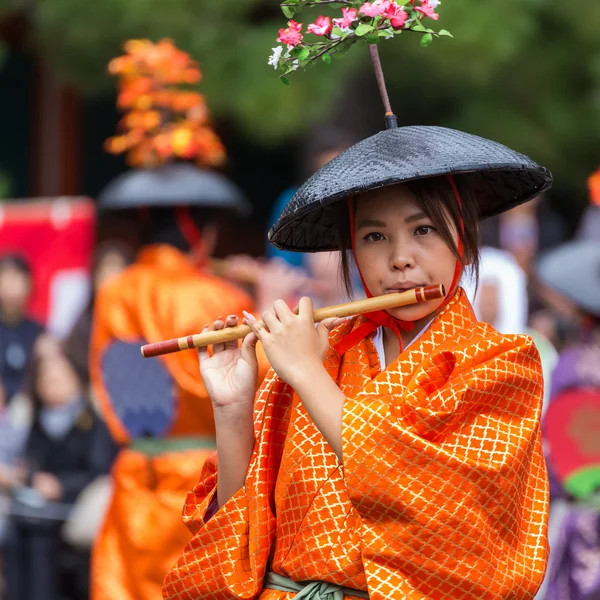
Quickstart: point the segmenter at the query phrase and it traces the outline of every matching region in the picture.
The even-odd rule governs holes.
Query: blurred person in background
[[[577,234],[578,239],[600,240],[600,168],[589,177],[587,183],[589,194],[589,204],[581,218]]]
[[[120,101],[136,95],[130,85],[141,79],[156,91],[157,98],[149,94],[144,99],[161,105],[153,114],[158,120],[136,146],[123,145],[123,136],[117,135],[106,143],[112,153],[127,152],[128,162],[135,167],[110,182],[100,194],[99,210],[132,214],[139,230],[142,245],[133,263],[98,290],[94,308],[90,354],[90,375],[95,398],[115,440],[123,445],[112,472],[113,496],[92,552],[92,600],[160,600],[163,578],[191,538],[180,516],[187,494],[196,484],[203,465],[215,449],[213,407],[198,373],[197,353],[193,349],[156,358],[142,358],[139,345],[200,333],[206,323],[256,309],[253,300],[242,288],[214,273],[213,255],[223,222],[232,215],[246,216],[251,208],[238,186],[215,169],[225,161],[225,150],[209,122],[209,111],[202,96],[176,87],[179,75],[189,84],[189,77],[201,78],[196,64],[167,39],[157,43],[133,40],[125,44],[127,54],[112,61],[112,73],[122,73]],[[135,101],[120,105],[133,108],[124,117],[122,125],[136,120]],[[183,100],[184,109],[174,104],[164,111],[165,91],[168,98]],[[269,368],[263,353],[260,368],[261,378]],[[169,89],[161,74],[169,69]]]
[[[529,313],[528,286],[528,276],[511,253],[494,247],[484,246],[480,252],[480,264],[478,284],[476,288],[474,277],[468,275],[463,278],[462,284],[470,299],[478,319],[489,324],[502,333],[509,334],[528,334],[533,338],[541,357],[545,384],[543,410],[547,407],[550,390],[550,378],[558,357],[555,347],[542,331],[530,328],[528,324]]]
[[[228,257],[224,262],[223,275],[232,279],[245,280],[251,283],[259,311],[269,309],[277,298],[282,298],[291,306],[295,306],[303,295],[310,295],[316,308],[337,304],[347,300],[340,276],[340,252],[302,253],[281,250],[268,243],[265,258],[255,259],[246,255]],[[301,179],[305,179],[329,162],[350,146],[356,140],[347,130],[331,126],[315,127],[311,134],[305,139],[301,154],[299,174]],[[276,200],[269,218],[269,228],[276,222],[287,203],[298,189],[298,185],[293,185],[283,191]],[[360,279],[355,272],[355,297],[362,297]]]
[[[545,583],[539,597],[548,600],[592,600],[600,597],[600,444],[600,296],[600,239],[594,240],[576,240],[562,245],[542,257],[537,270],[538,277],[560,300],[578,334],[561,352],[552,376],[550,401],[542,427],[551,487],[551,505],[549,531],[551,554]]]
[[[0,377],[3,382],[7,401],[9,404],[13,397],[22,387],[27,365],[35,343],[44,330],[41,324],[29,318],[26,313],[28,303],[32,290],[32,277],[29,265],[23,258],[16,254],[0,256]]]
[[[94,263],[92,273],[92,291],[88,305],[78,319],[64,342],[65,352],[76,368],[80,377],[87,387],[90,381],[89,372],[89,352],[91,337],[93,312],[97,294],[103,285],[110,281],[132,263],[134,256],[133,248],[117,240],[107,240],[97,247],[94,256]]]
[[[340,259],[339,252],[303,253],[283,251],[268,243],[266,253],[267,258],[280,258],[291,266],[301,270],[307,277],[298,291],[297,299],[304,295],[310,295],[316,308],[346,301],[340,276]],[[332,126],[317,126],[305,140],[301,153],[299,180],[305,180],[353,144],[357,140],[348,130]],[[300,186],[294,185],[283,191],[277,199],[273,207],[269,221],[269,229],[276,222],[287,204]],[[360,289],[359,277],[355,278]]]
[[[33,424],[25,442],[21,458],[24,466],[24,478],[12,488],[13,498],[9,523],[4,546],[8,600],[58,600],[63,598],[64,582],[61,577],[69,551],[61,537],[61,529],[80,493],[99,476],[109,471],[117,449],[101,419],[92,410],[74,366],[62,352],[42,352],[34,354],[29,373],[29,395],[33,405],[34,416]],[[87,599],[89,576],[89,558],[84,556],[82,560],[71,563],[72,569],[68,576],[72,594],[78,599]]]
[[[304,141],[300,157],[299,180],[304,181],[326,164],[352,145],[356,140],[347,130],[330,126],[322,126],[314,128]],[[291,265],[297,267],[305,266],[306,254],[281,250],[271,244],[267,244],[266,254],[268,258],[280,257]],[[268,225],[269,229],[275,224],[283,210],[300,186],[296,184],[291,186],[282,192],[273,206]]]
[[[521,267],[529,277],[535,273],[535,264],[538,254],[547,250],[567,240],[568,234],[567,227],[563,218],[550,206],[547,195],[541,195],[530,202],[514,208],[504,214],[482,221],[480,232],[482,246],[498,248],[511,253]]]
[[[27,429],[14,424],[6,407],[6,396],[3,385],[0,380],[0,598],[4,598],[5,585],[4,576],[3,554],[6,535],[8,527],[11,499],[11,491],[25,482],[25,471],[19,459],[27,436]]]

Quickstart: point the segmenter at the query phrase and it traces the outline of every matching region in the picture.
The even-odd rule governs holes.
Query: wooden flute
[[[395,293],[369,298],[318,309],[314,311],[314,321],[318,322],[330,318],[342,318],[382,310],[419,303],[431,300],[444,298],[446,293],[443,285],[433,285]],[[148,344],[141,347],[141,355],[146,358],[159,356],[175,352],[227,342],[243,338],[252,331],[248,325],[239,325],[230,328],[191,335],[179,338]]]

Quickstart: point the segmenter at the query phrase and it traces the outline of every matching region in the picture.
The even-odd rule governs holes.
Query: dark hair
[[[478,281],[479,265],[478,231],[479,227],[479,212],[471,191],[467,188],[461,189],[459,181],[455,179],[462,205],[462,209],[458,204],[450,182],[445,176],[415,180],[404,184],[415,197],[425,213],[430,219],[456,258],[462,261],[463,267],[470,264],[477,285]],[[340,274],[345,290],[350,297],[352,293],[352,282],[351,269],[353,261],[350,226],[347,205],[341,201],[338,219],[338,234],[341,251]],[[462,258],[460,257],[457,246],[446,218],[446,211],[450,215],[464,249]]]
[[[44,361],[49,359],[47,356],[42,355],[35,349],[29,361],[25,377],[24,390],[31,402],[35,419],[37,419],[40,411],[44,404],[39,389],[39,379]],[[78,370],[72,359],[68,356],[61,347],[59,350],[60,357],[65,359],[69,364],[73,370],[79,385],[83,389],[84,385],[82,379]]]
[[[165,207],[153,207],[145,212],[146,225],[142,240],[144,244],[168,244],[173,246],[184,252],[189,250],[189,245],[182,232],[178,223],[177,216],[177,207],[173,206]],[[208,208],[200,206],[188,207],[189,214],[195,225],[200,230],[209,224],[218,223],[222,216],[223,211],[221,211],[217,208]]]
[[[314,126],[301,144],[300,154],[299,175],[302,180],[306,180],[315,173],[315,160],[324,154],[347,149],[358,141],[356,134],[346,128],[337,126],[333,124],[325,124],[321,123]]]
[[[29,264],[27,260],[22,256],[18,254],[14,253],[15,254],[8,254],[0,256],[0,270],[7,269],[11,269],[15,270],[24,275],[30,278],[32,276],[32,272]]]

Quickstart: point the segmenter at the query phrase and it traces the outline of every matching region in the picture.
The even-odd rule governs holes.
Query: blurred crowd
[[[88,304],[68,336],[59,340],[26,315],[33,282],[27,262],[17,254],[0,256],[0,558],[1,562],[0,597],[12,600],[88,598],[90,552],[110,489],[109,472],[119,448],[101,419],[90,383],[89,352],[96,292],[132,264],[136,250],[120,242],[107,240],[96,249],[93,271],[93,290]],[[582,329],[596,327],[576,305],[537,278],[537,261],[545,252],[573,237],[563,219],[551,208],[547,198],[541,198],[481,224],[481,270],[478,285],[467,275],[462,283],[472,298],[478,317],[506,333],[527,333],[535,339],[544,364],[548,400],[551,394],[552,373],[562,352],[580,339]],[[282,297],[292,306],[303,295],[311,296],[319,307],[346,301],[338,273],[340,258],[335,252],[309,255],[281,252],[265,243],[264,257],[234,256],[208,262],[208,268],[251,293],[258,312]],[[342,135],[330,135],[327,143],[313,149],[305,170],[316,170],[354,141]],[[600,242],[600,207],[590,204],[574,237]],[[296,189],[292,185],[274,203],[272,224]]]

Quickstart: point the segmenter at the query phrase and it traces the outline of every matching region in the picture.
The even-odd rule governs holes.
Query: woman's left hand
[[[32,483],[32,487],[38,491],[46,500],[53,501],[57,501],[62,497],[63,489],[61,484],[57,477],[49,473],[41,472],[33,474]]]
[[[342,320],[333,318],[324,320],[315,328],[312,300],[304,296],[299,303],[296,315],[283,300],[276,300],[273,309],[262,313],[263,325],[251,314],[244,312],[245,320],[261,342],[272,367],[281,378],[293,387],[317,369],[323,368],[323,362],[329,347],[329,332]]]

